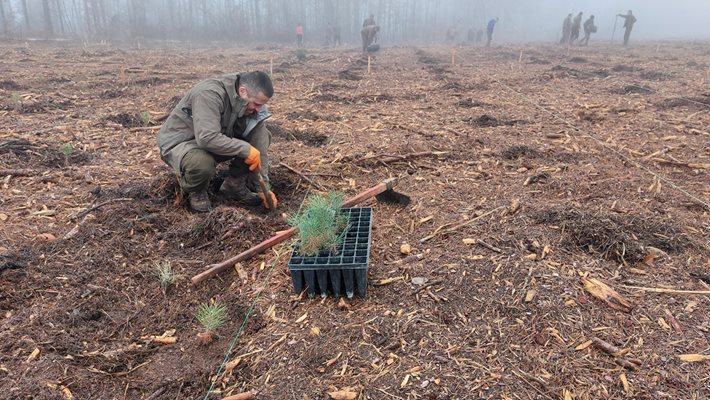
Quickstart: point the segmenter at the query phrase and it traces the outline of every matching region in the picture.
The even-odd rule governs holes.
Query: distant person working
[[[583,26],[584,32],[584,36],[582,40],[580,41],[580,45],[587,46],[591,33],[595,33],[597,31],[597,27],[594,24],[594,15],[591,15],[585,22]]]
[[[490,20],[487,25],[487,40],[486,47],[490,47],[491,42],[493,37],[493,34],[495,26],[498,21],[498,17],[495,18]]]
[[[625,20],[623,27],[625,28],[624,41],[622,45],[627,46],[633,26],[637,20],[630,9],[626,15],[618,14],[618,16],[624,18]]]

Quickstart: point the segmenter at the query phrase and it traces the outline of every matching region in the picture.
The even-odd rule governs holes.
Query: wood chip
[[[633,307],[632,303],[602,281],[594,278],[584,278],[583,276],[582,281],[584,287],[591,295],[606,302],[610,307],[627,313],[631,311]]]
[[[679,360],[685,362],[701,362],[710,361],[710,355],[694,354],[683,354],[678,356]]]

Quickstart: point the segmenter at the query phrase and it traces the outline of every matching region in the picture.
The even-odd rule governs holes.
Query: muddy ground
[[[0,399],[214,399],[254,389],[258,399],[601,399],[702,399],[710,397],[710,363],[679,358],[685,354],[710,355],[710,182],[710,47],[705,43],[647,43],[625,48],[602,45],[570,49],[549,45],[456,48],[440,47],[385,47],[368,63],[357,48],[309,49],[303,62],[287,47],[142,49],[1,43],[0,118]],[[280,202],[278,214],[239,206],[214,195],[215,210],[205,215],[191,214],[155,147],[156,126],[186,90],[201,79],[232,71],[272,68],[277,93],[271,103],[272,181]],[[200,284],[192,286],[189,279],[210,264],[229,258],[282,230],[307,195],[335,189],[353,195],[389,177],[401,178],[397,188],[414,199],[408,207],[366,201],[375,210],[367,297],[340,302],[294,294],[287,267],[290,241]],[[215,343],[198,344],[197,306],[214,299],[228,306],[228,319]],[[606,283],[632,304],[626,308],[597,299],[582,284],[589,277]],[[181,276],[177,283],[162,291],[153,268],[168,260]],[[617,346],[621,352],[611,355],[588,343],[595,337]],[[172,330],[177,343],[161,345],[150,337]],[[410,244],[414,257],[399,252],[402,244]]]

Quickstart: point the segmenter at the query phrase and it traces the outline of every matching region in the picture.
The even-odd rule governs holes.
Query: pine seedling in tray
[[[330,192],[323,196],[310,196],[307,201],[307,207],[298,214],[289,219],[289,223],[293,226],[298,228],[300,239],[298,246],[299,254],[306,256],[313,256],[322,251],[330,252],[336,254],[348,227],[348,216],[340,211],[343,201],[343,194],[338,192]]]

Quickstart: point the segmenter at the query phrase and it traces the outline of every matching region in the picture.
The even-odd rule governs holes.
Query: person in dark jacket
[[[498,17],[494,18],[496,19],[490,19],[487,25],[487,40],[486,47],[490,47],[491,41],[492,41],[494,28],[496,24],[498,21]]]
[[[620,14],[617,15],[625,19],[624,25],[623,26],[625,29],[624,40],[623,44],[624,46],[628,45],[628,43],[633,26],[637,20],[634,15],[633,15],[631,10],[628,10],[628,13],[626,15]]]
[[[579,14],[573,19],[571,27],[571,30],[569,42],[572,43],[578,39],[579,37],[582,23],[582,19],[583,13],[579,11]]]
[[[588,42],[591,35],[591,33],[595,33],[597,31],[597,27],[594,24],[594,15],[591,15],[585,22],[583,25],[584,32],[584,36],[582,40],[580,41],[580,45],[584,45],[584,46],[588,45]]]
[[[370,14],[369,17],[364,20],[363,23],[362,27],[364,28],[364,27],[377,25],[374,18],[374,14]]]
[[[378,25],[369,25],[362,28],[361,33],[363,52],[368,51],[368,47],[377,41],[377,34],[380,28]]]
[[[562,37],[560,41],[560,44],[568,44],[571,33],[572,21],[572,14],[570,13],[564,20],[563,22]]]
[[[242,73],[233,73],[199,82],[188,91],[172,111],[156,137],[161,159],[171,167],[179,177],[180,187],[188,196],[190,207],[197,212],[208,212],[211,206],[207,191],[209,181],[214,177],[218,163],[229,161],[229,174],[219,189],[222,195],[248,205],[255,205],[262,203],[268,208],[264,194],[253,192],[248,186],[255,188],[258,180],[253,174],[260,173],[267,183],[269,169],[267,152],[272,137],[264,122],[270,116],[266,104],[273,95],[273,85],[267,73],[257,71]],[[277,204],[276,196],[269,191],[273,204]]]

